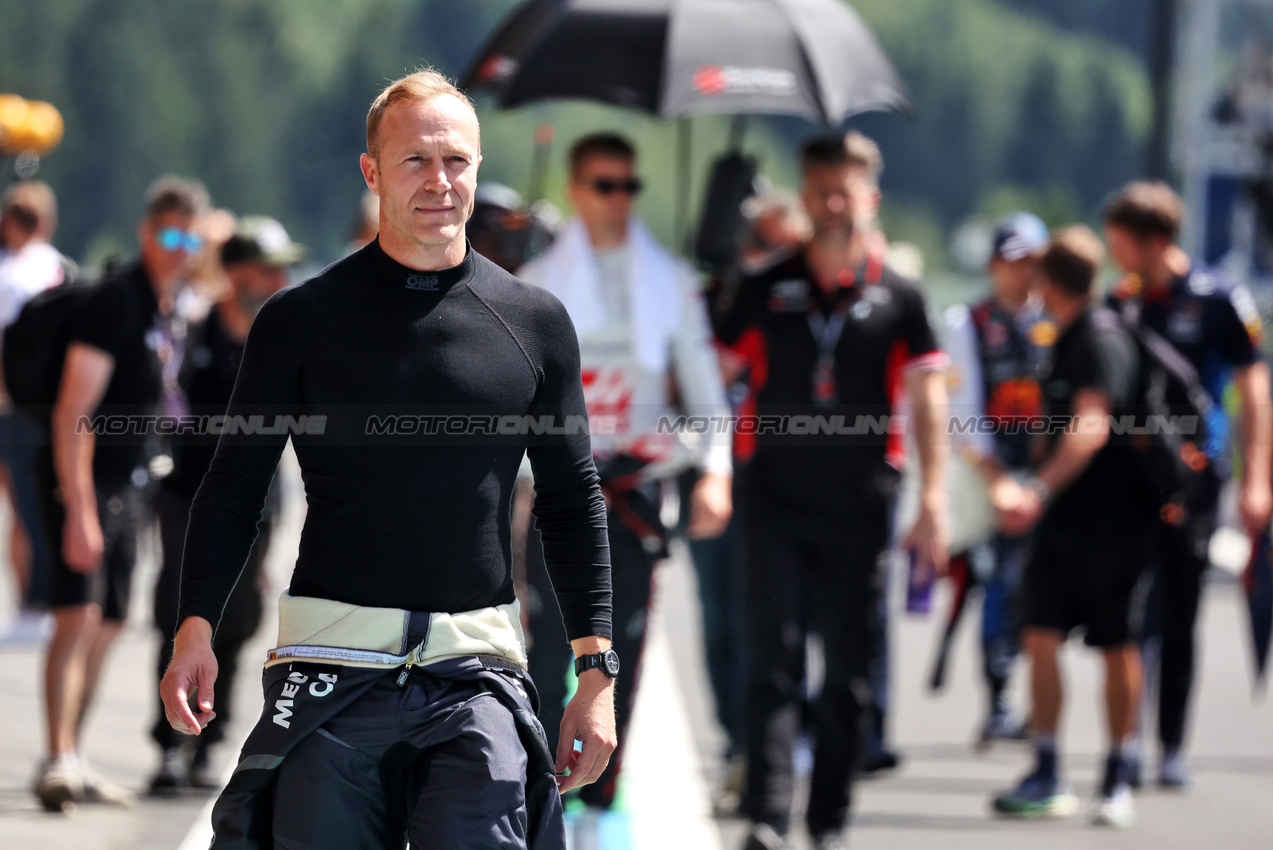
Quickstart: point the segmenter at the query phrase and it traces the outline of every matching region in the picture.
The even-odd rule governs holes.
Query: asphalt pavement
[[[1079,816],[1063,822],[1025,823],[997,820],[987,813],[990,795],[1014,782],[1030,764],[1028,747],[1004,744],[982,755],[970,746],[983,709],[977,674],[975,615],[969,617],[959,637],[947,692],[935,697],[924,686],[939,624],[936,618],[894,617],[892,738],[905,761],[892,775],[860,783],[850,842],[854,848],[1032,848],[1195,848],[1209,844],[1231,848],[1268,848],[1273,838],[1273,703],[1253,697],[1245,610],[1234,570],[1241,559],[1241,542],[1230,536],[1216,541],[1216,552],[1229,568],[1213,570],[1199,627],[1202,641],[1191,759],[1196,785],[1186,794],[1148,788],[1137,797],[1138,824],[1126,832],[1098,831]],[[702,654],[693,571],[680,548],[660,570],[650,640],[642,662],[643,681],[625,763],[625,811],[599,850],[738,849],[746,832],[743,822],[710,818],[711,793],[720,776],[722,737],[714,722]],[[28,788],[45,743],[38,684],[43,671],[40,646],[0,644],[0,847],[10,850],[190,850],[207,847],[209,793],[194,793],[175,800],[148,800],[129,810],[84,806],[67,815],[42,812]],[[85,750],[99,771],[140,792],[157,764],[157,752],[147,733],[154,716],[153,658],[158,638],[149,624],[149,591],[155,575],[154,546],[148,545],[138,572],[131,619],[116,648],[87,732]],[[1064,766],[1077,793],[1091,796],[1104,751],[1098,658],[1075,644],[1065,652],[1066,700],[1062,738]],[[286,510],[267,569],[277,591],[285,585],[303,515],[292,467]],[[226,769],[260,708],[259,670],[245,663],[236,721],[214,763]],[[0,578],[0,624],[12,609],[12,588]],[[273,640],[271,620],[248,651],[260,657]],[[0,539],[4,539],[7,515],[0,519]]]

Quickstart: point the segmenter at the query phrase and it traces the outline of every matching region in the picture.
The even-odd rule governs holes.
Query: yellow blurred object
[[[64,125],[61,114],[52,104],[38,101],[28,101],[16,95],[0,93],[0,150],[10,154],[30,151],[41,156],[56,147],[63,137]]]

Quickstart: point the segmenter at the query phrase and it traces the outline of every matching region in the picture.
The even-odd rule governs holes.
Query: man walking
[[[39,522],[34,466],[41,435],[36,425],[10,408],[8,396],[0,389],[0,486],[8,491],[15,519],[10,529],[8,553],[20,601],[16,619],[0,637],[0,642],[37,640],[43,637],[46,618],[49,554]],[[27,180],[8,187],[0,204],[0,332],[15,320],[26,302],[41,292],[63,283],[74,266],[50,244],[57,222],[56,198],[50,187],[40,180]]]
[[[126,619],[135,559],[140,494],[133,473],[142,461],[143,443],[132,431],[106,427],[98,434],[84,428],[81,420],[120,421],[150,414],[160,395],[160,346],[156,343],[159,327],[167,322],[177,290],[199,241],[190,230],[208,202],[202,186],[167,177],[152,185],[139,231],[141,259],[99,284],[72,318],[59,392],[51,414],[51,443],[38,463],[43,526],[54,558],[48,600],[54,615],[54,632],[48,644],[44,682],[49,755],[38,776],[34,792],[47,809],[59,810],[76,801],[131,802],[132,794],[102,778],[84,760],[81,747],[84,724],[111,646]]]
[[[792,748],[800,734],[807,620],[824,647],[825,677],[812,714],[816,747],[805,821],[820,850],[843,848],[852,780],[862,755],[864,723],[871,705],[869,676],[890,540],[890,514],[898,481],[904,430],[888,422],[903,386],[911,398],[922,478],[920,515],[905,540],[923,569],[944,569],[948,536],[945,497],[945,356],[938,348],[921,290],[884,267],[881,256],[869,249],[883,161],[875,144],[859,134],[813,138],[801,148],[802,198],[813,226],[813,238],[800,252],[743,281],[716,329],[727,345],[750,335],[764,347],[763,380],[756,394],[756,416],[737,425],[756,434],[756,447],[746,478],[744,527],[749,670],[747,718],[747,790],[742,809],[753,823],[745,850],[785,848],[793,791]],[[819,435],[823,421],[835,432]]]
[[[1250,292],[1215,270],[1202,268],[1175,245],[1184,206],[1168,185],[1136,181],[1113,196],[1105,211],[1105,235],[1112,258],[1128,275],[1110,294],[1109,306],[1167,340],[1193,365],[1214,404],[1208,426],[1207,465],[1198,477],[1183,523],[1155,522],[1153,554],[1154,584],[1146,617],[1146,665],[1151,681],[1158,672],[1157,728],[1162,751],[1158,780],[1164,787],[1184,789],[1190,781],[1183,754],[1195,663],[1195,627],[1209,556],[1209,541],[1215,531],[1220,491],[1230,472],[1229,424],[1222,395],[1231,382],[1239,402],[1241,480],[1238,503],[1242,525],[1250,534],[1258,533],[1268,525],[1273,506],[1270,490],[1270,448],[1268,436],[1273,430],[1268,369],[1260,354],[1261,321]],[[1134,780],[1140,782],[1140,747],[1133,766]]]
[[[1069,816],[1078,805],[1060,776],[1057,736],[1063,695],[1057,654],[1071,631],[1082,626],[1085,644],[1101,651],[1106,677],[1105,697],[1110,749],[1092,813],[1094,824],[1127,827],[1134,819],[1127,756],[1141,689],[1140,657],[1129,624],[1132,595],[1143,569],[1153,507],[1131,444],[1111,440],[1110,417],[1134,413],[1141,364],[1136,342],[1115,314],[1093,307],[1093,285],[1104,254],[1098,237],[1084,226],[1060,230],[1040,261],[1045,307],[1061,328],[1044,386],[1049,452],[1036,475],[1021,483],[1005,480],[992,494],[1004,534],[1021,535],[1033,529],[1032,552],[1024,575],[1022,643],[1031,667],[1031,723],[1037,764],[1016,788],[994,798],[993,809],[1004,815],[1035,818]]]
[[[638,659],[644,638],[655,564],[666,555],[666,533],[659,515],[660,483],[695,464],[705,470],[690,494],[689,535],[708,538],[722,533],[731,508],[731,466],[729,432],[717,426],[698,455],[657,427],[659,418],[672,412],[671,374],[682,411],[724,425],[729,413],[703,301],[694,272],[660,246],[631,210],[641,184],[635,173],[636,151],[626,140],[610,133],[581,138],[571,149],[569,195],[578,214],[546,252],[521,269],[520,276],[562,299],[578,332],[585,398],[593,428],[593,450],[608,506],[609,541],[615,596],[615,646],[623,658]],[[564,702],[568,644],[551,601],[551,588],[534,539],[527,544],[528,578],[542,602],[531,614],[532,670],[542,683],[543,719],[551,730]],[[613,801],[622,749],[608,774],[580,794],[587,805],[606,810]],[[635,700],[637,676],[629,673],[617,685],[618,733],[623,739]]]
[[[283,848],[481,847],[562,847],[565,839],[553,770],[565,790],[597,779],[614,749],[613,683],[619,664],[610,646],[610,591],[604,508],[588,441],[575,333],[560,303],[469,251],[465,237],[481,156],[477,118],[468,99],[435,71],[421,71],[393,82],[369,110],[363,177],[379,198],[379,238],[314,278],[269,300],[253,323],[217,453],[194,501],[186,543],[174,657],[160,689],[175,728],[197,734],[215,715],[217,666],[211,643],[225,600],[246,559],[280,452],[291,435],[306,485],[308,510],[290,588],[280,603],[280,643],[267,661],[265,710],[213,815],[217,847],[259,846],[258,840]],[[535,721],[510,567],[510,500],[518,467],[527,452],[539,486],[535,508],[568,636],[583,668],[577,693],[564,713],[554,760]]]
[[[213,305],[206,318],[192,326],[185,336],[175,392],[185,413],[204,418],[224,414],[232,393],[250,326],[265,301],[287,284],[288,267],[302,259],[304,248],[292,242],[279,221],[253,215],[238,222],[236,231],[218,249],[220,264],[229,286],[225,296]],[[183,787],[216,788],[217,778],[209,773],[209,748],[221,740],[230,719],[239,652],[260,626],[263,611],[260,571],[266,556],[280,504],[273,488],[243,573],[230,596],[213,647],[218,660],[221,704],[220,718],[192,742],[167,722],[161,701],[151,735],[162,750],[160,766],[148,785],[151,795],[172,795]],[[177,434],[167,444],[174,462],[172,473],[163,478],[154,503],[160,530],[162,562],[153,597],[154,621],[160,633],[157,681],[161,679],[171,658],[178,604],[181,562],[191,503],[212,461],[217,439],[213,434]]]
[[[951,357],[952,421],[982,416],[992,428],[955,429],[951,436],[962,455],[977,468],[991,491],[1007,476],[1024,474],[1032,468],[1032,437],[1025,425],[1043,412],[1040,379],[1057,332],[1053,323],[1045,317],[1035,286],[1039,257],[1048,245],[1048,230],[1040,218],[1019,211],[1001,220],[994,230],[988,270],[992,289],[990,296],[971,306],[958,305],[946,311],[947,349]],[[976,737],[981,748],[994,741],[1019,738],[1023,724],[1008,702],[1007,685],[1018,651],[1018,626],[1015,600],[1029,540],[997,533],[960,555],[982,589],[982,671],[988,694],[988,714]]]

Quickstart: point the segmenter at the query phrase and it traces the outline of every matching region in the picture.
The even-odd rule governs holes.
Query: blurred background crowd
[[[267,296],[375,239],[378,209],[356,169],[368,103],[383,82],[426,64],[468,86],[481,123],[483,165],[469,236],[475,250],[513,272],[546,252],[575,214],[590,222],[614,196],[625,197],[656,241],[694,266],[714,308],[741,270],[753,273],[811,238],[800,149],[817,130],[857,131],[875,142],[884,159],[875,232],[883,264],[921,284],[932,315],[1001,290],[1002,261],[1037,260],[1048,244],[1048,230],[1071,224],[1109,225],[1109,197],[1135,179],[1165,180],[1179,192],[1179,247],[1251,294],[1256,346],[1273,307],[1273,5],[1257,0],[1070,0],[852,1],[868,42],[859,55],[880,54],[871,89],[853,103],[836,104],[822,92],[786,107],[673,107],[673,92],[654,90],[644,102],[633,78],[589,91],[595,67],[572,67],[569,52],[538,91],[517,90],[517,32],[518,0],[353,0],[316,6],[307,0],[154,6],[141,0],[47,0],[38,4],[1,0],[0,118],[5,208],[0,275],[7,275],[0,321],[13,322],[25,300],[64,281],[111,276],[135,250],[189,254],[170,313],[190,325],[190,345],[164,356],[163,402],[223,404],[251,318]],[[688,534],[702,596],[708,666],[727,743],[714,801],[718,815],[736,815],[745,793],[744,666],[731,652],[742,640],[740,589],[720,575],[740,562],[740,531],[732,525],[723,536]],[[155,590],[155,624],[168,637],[185,512],[208,457],[177,457],[158,446],[137,486],[149,500],[138,524],[160,523],[164,566]],[[205,745],[193,751],[158,720],[152,733],[161,753],[146,790],[158,796],[215,784]],[[8,635],[15,642],[46,637],[40,545],[18,532],[5,550],[26,603]],[[994,641],[1011,627],[985,624],[988,710],[975,735],[980,743],[1026,737],[1027,710],[1000,700],[1016,645],[996,673]],[[863,770],[884,772],[898,765],[886,725],[888,653],[873,647],[876,715],[870,716]],[[244,628],[223,638],[228,666],[262,619],[255,580],[245,578],[236,596]],[[745,353],[721,350],[724,396],[736,412],[747,397]],[[535,610],[537,595],[533,538],[516,542],[520,593]],[[671,533],[693,524],[687,508],[677,518],[670,484],[652,503]],[[725,66],[693,79],[700,96],[741,86]],[[128,803],[132,794],[96,773],[83,773],[101,801]],[[636,539],[648,558],[636,619],[644,617],[653,566],[667,549]],[[1097,257],[1098,295],[1133,268]],[[573,814],[612,807],[614,786],[597,788]],[[953,550],[957,581],[977,583],[976,565]],[[580,170],[589,158],[628,164],[613,174]],[[981,576],[988,611],[1000,577],[992,568]],[[1233,497],[1221,508],[1221,524],[1242,525]],[[1246,399],[1221,388],[1215,400],[1236,412]],[[691,504],[696,478],[679,481],[681,502]],[[268,547],[267,533],[252,558],[253,578]],[[163,174],[190,175],[196,182],[155,183]],[[642,623],[624,662],[641,653]],[[626,42],[640,35],[615,33],[616,56]],[[521,503],[519,533],[533,533]],[[1183,765],[1169,784],[1188,785]],[[741,83],[764,95],[766,80]],[[160,219],[176,209],[179,227]]]

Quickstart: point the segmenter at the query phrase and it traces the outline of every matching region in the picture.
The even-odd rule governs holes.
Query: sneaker
[[[71,810],[76,802],[82,799],[84,788],[82,778],[72,757],[64,755],[44,762],[40,769],[33,787],[33,791],[47,812],[63,812]]]
[[[137,795],[130,790],[106,778],[96,771],[88,762],[81,759],[80,772],[83,784],[82,802],[129,807],[135,806],[138,801]]]
[[[989,716],[979,732],[977,746],[978,750],[985,750],[995,741],[1019,741],[1028,738],[1028,730],[1023,722],[1007,711],[996,711]]]
[[[766,824],[754,824],[751,828],[744,844],[741,850],[790,850],[784,838],[773,828]]]
[[[816,850],[847,850],[848,846],[841,830],[838,830],[826,833],[815,839],[814,844]]]
[[[1100,794],[1093,802],[1091,820],[1093,825],[1126,829],[1134,823],[1135,815],[1132,789],[1128,783],[1118,783],[1107,793]]]
[[[866,754],[861,761],[860,772],[865,775],[873,775],[884,771],[896,769],[902,760],[896,752],[886,749],[880,749]]]
[[[1192,785],[1192,780],[1182,755],[1179,750],[1164,752],[1160,768],[1158,781],[1161,788],[1185,791]]]
[[[151,779],[148,788],[149,795],[157,797],[173,797],[178,795],[187,784],[187,776],[188,770],[185,750],[181,746],[163,750],[159,767]]]
[[[1054,776],[1047,776],[1036,772],[1024,778],[1016,788],[998,795],[993,799],[993,808],[996,813],[1007,816],[1031,819],[1038,818],[1061,818],[1071,816],[1078,809],[1078,800],[1064,783]]]

